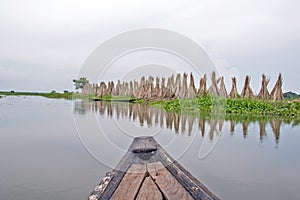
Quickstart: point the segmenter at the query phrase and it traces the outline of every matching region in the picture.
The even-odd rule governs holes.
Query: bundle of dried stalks
[[[270,95],[268,90],[267,87],[268,84],[270,80],[268,79],[267,81],[265,74],[262,74],[262,83],[260,91],[258,95],[258,98],[263,99],[269,99]]]
[[[191,72],[190,75],[190,82],[188,90],[188,94],[187,97],[190,98],[195,98],[196,96],[196,91],[194,83],[194,78]]]
[[[219,96],[224,97],[222,98],[227,98],[228,96],[228,95],[225,85],[224,81],[224,77],[221,77],[220,84],[219,92]]]
[[[93,86],[94,85],[90,83],[86,83],[88,84],[85,84],[82,90],[82,94],[95,94],[95,90]]]
[[[175,86],[175,93],[174,93],[177,98],[180,96],[181,86],[181,75],[179,72],[176,77]]]
[[[146,90],[145,85],[145,77],[143,77],[145,76],[141,77],[141,79],[140,83],[135,91],[133,91],[133,97],[137,99],[143,99],[145,96],[145,91],[146,93],[145,88]],[[137,82],[136,84],[138,84]]]
[[[254,97],[254,95],[253,91],[250,86],[250,77],[248,76],[246,76],[244,85],[241,95],[241,97],[246,98],[250,98]]]
[[[138,88],[138,81],[134,80],[134,87],[133,92],[137,90]]]
[[[168,99],[171,95],[172,97],[171,88],[171,83],[170,76],[167,80],[167,85],[166,88],[167,90],[166,93],[167,91],[166,96]]]
[[[232,77],[232,87],[229,95],[231,99],[232,98],[237,98],[239,96],[238,93],[236,83],[236,78],[234,77]]]
[[[182,99],[186,98],[188,94],[187,83],[187,74],[185,73],[183,74],[182,85],[180,93],[179,98],[183,98]]]
[[[284,100],[284,97],[282,91],[282,79],[281,74],[279,74],[278,79],[272,91],[271,90],[270,98],[273,100],[280,100],[280,101]]]
[[[112,81],[108,82],[107,93],[108,94],[113,94],[114,90],[114,83],[115,82]]]
[[[170,85],[171,93],[175,95],[176,90],[175,86],[174,75],[173,73],[170,78]]]
[[[203,96],[205,96],[207,91],[206,90],[206,80],[207,82],[206,74],[203,75],[205,76],[200,79],[200,84],[199,89],[197,93],[197,95],[198,97]]]
[[[153,84],[154,78],[151,76],[149,76],[147,81],[145,85],[144,86],[145,93],[144,98],[146,100],[151,100],[152,96]]]
[[[97,89],[96,95],[102,97],[106,95],[107,94],[106,91],[106,84],[103,82],[101,82],[99,87]]]
[[[218,88],[217,83],[218,85],[217,81],[218,82],[216,79],[216,75],[215,71],[212,72],[211,81],[211,85],[208,90],[208,94],[212,96],[218,96],[219,94]]]
[[[166,93],[165,80],[165,79],[166,78],[162,77],[161,84],[161,86],[158,97],[161,99],[164,99],[166,95],[167,91]]]
[[[155,86],[153,90],[152,91],[152,98],[156,99],[158,97],[160,90],[159,77],[156,77]]]
[[[115,92],[113,95],[115,96],[118,96],[120,92],[120,90],[121,84],[119,79],[116,85]]]
[[[145,84],[146,83],[145,78],[143,75],[141,78],[139,87],[143,87]]]
[[[125,96],[129,95],[129,86],[128,82],[124,82],[123,85],[123,95]]]
[[[134,91],[133,87],[133,83],[134,82],[130,81],[129,86],[129,91],[128,95],[131,96],[133,95],[133,89]]]

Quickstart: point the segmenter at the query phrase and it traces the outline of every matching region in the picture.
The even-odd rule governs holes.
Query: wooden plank
[[[154,163],[148,163],[147,165],[147,169],[150,175],[163,193],[165,199],[179,200],[183,199],[187,200],[191,200],[193,199],[191,195],[186,191],[172,175],[162,164],[161,162],[156,162]]]
[[[133,153],[128,151],[121,160],[115,168],[112,173],[113,175],[112,179],[103,193],[99,196],[98,200],[106,200],[111,198],[113,194],[125,175],[127,171],[134,162],[135,164],[138,159],[136,156],[132,156],[135,154]]]
[[[121,182],[114,193],[113,194],[111,198],[113,200],[120,200],[118,199],[127,200],[133,200],[137,194],[140,187],[146,175],[146,166],[144,165],[136,164],[132,164],[123,178]]]
[[[219,198],[215,195],[206,187],[186,170],[166,152],[165,152],[159,144],[157,144],[158,151],[159,153],[157,158],[165,167],[176,179],[191,195],[194,199],[209,200],[219,200]]]
[[[149,177],[146,177],[140,190],[136,199],[137,200],[162,200],[163,198],[159,190],[156,185],[153,181],[151,177],[147,176]]]

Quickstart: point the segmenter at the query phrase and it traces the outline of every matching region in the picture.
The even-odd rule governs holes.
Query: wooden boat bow
[[[206,187],[195,178],[170,156],[156,141],[153,137],[135,137],[127,152],[112,172],[108,172],[99,184],[94,189],[88,200],[119,199],[129,200],[138,199],[192,199],[215,200],[220,199],[215,195]]]

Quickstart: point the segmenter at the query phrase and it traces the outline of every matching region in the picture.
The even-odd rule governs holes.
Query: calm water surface
[[[110,168],[114,167],[122,157],[135,136],[152,136],[175,158],[188,170],[222,199],[300,199],[299,186],[300,172],[300,125],[294,122],[275,120],[256,121],[236,119],[232,120],[203,118],[167,113],[160,109],[137,104],[92,102],[49,99],[41,97],[6,97],[0,99],[0,199],[86,199],[93,188]]]

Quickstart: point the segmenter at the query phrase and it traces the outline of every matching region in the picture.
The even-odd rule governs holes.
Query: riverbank
[[[85,94],[70,92],[65,92],[61,93],[57,92],[52,92],[48,93],[42,92],[24,92],[6,91],[0,91],[0,98],[6,96],[40,96],[48,98],[55,98],[59,99],[60,98],[72,100],[70,99],[87,99],[97,101],[121,101],[140,102],[144,102],[135,99],[130,96],[116,96],[108,95],[101,97],[96,96],[92,94]]]
[[[0,98],[4,96],[40,96],[48,98],[62,98],[67,99],[80,98],[84,98],[82,97],[89,98],[84,96],[83,95],[71,92],[66,92],[62,93],[54,92],[47,93],[39,92],[24,92],[4,91],[0,91]]]
[[[154,101],[150,102],[151,106],[160,105],[166,110],[170,112],[177,112],[201,114],[227,115],[250,116],[258,117],[285,118],[300,118],[300,102],[296,101],[273,101],[269,100],[249,99],[218,98],[204,97],[192,99],[181,99],[162,101]]]
[[[79,93],[69,92],[60,93],[56,92],[45,93],[35,92],[16,92],[0,91],[0,98],[4,96],[40,96],[48,98],[80,99],[91,99],[97,101],[125,101],[139,103],[148,103],[152,106],[160,106],[169,112],[196,114],[197,115],[234,115],[246,117],[273,118],[281,118],[300,119],[300,101],[278,101],[254,99],[236,98],[203,97],[190,99],[160,100],[150,101],[137,100],[129,96],[116,96],[107,95],[103,97],[96,97],[93,95],[83,95]]]

